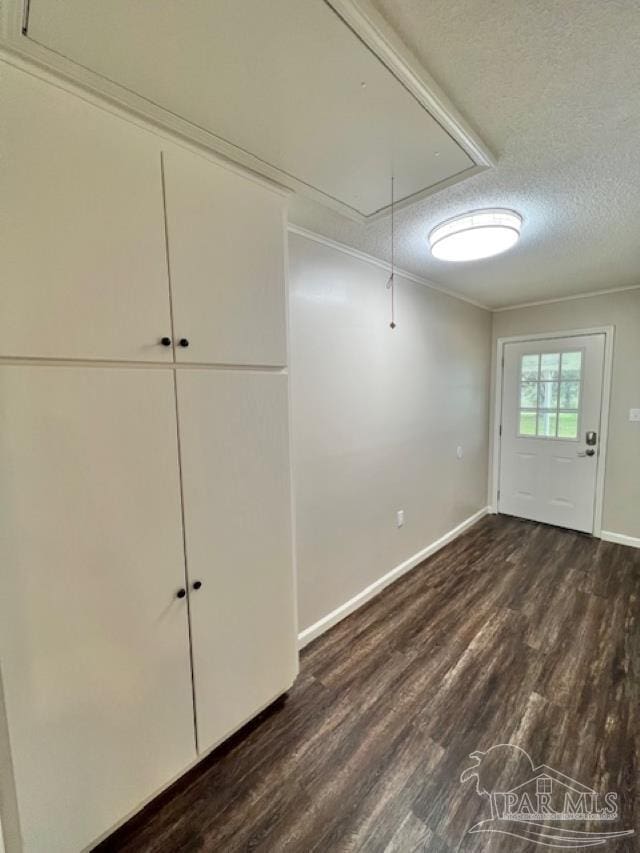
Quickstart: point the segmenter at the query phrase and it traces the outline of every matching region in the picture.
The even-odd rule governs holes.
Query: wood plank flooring
[[[302,654],[300,677],[285,700],[208,759],[160,801],[100,846],[101,851],[168,853],[175,851],[305,851],[360,851],[388,853],[479,851],[526,853],[550,848],[495,833],[467,834],[469,827],[490,815],[488,800],[475,792],[475,779],[460,783],[461,773],[473,763],[469,753],[507,742],[528,751],[535,764],[547,764],[597,791],[618,791],[620,817],[609,830],[635,829],[636,837],[610,841],[598,849],[623,853],[640,850],[639,772],[640,768],[640,550],[591,539],[584,535],[501,516],[489,516],[308,647]]]

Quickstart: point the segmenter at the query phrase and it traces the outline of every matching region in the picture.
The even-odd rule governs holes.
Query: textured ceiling
[[[636,285],[640,285],[640,2],[633,0],[374,0],[375,6],[497,156],[497,166],[396,213],[396,260],[398,265],[445,288],[492,307]],[[447,264],[431,258],[425,236],[437,222],[467,210],[487,206],[504,206],[518,210],[525,219],[519,246],[497,258],[463,264]],[[389,219],[361,226],[298,196],[291,201],[292,222],[376,256],[389,259]]]

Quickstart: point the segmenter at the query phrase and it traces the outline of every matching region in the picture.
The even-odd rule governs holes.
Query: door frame
[[[503,393],[504,344],[600,334],[605,335],[600,434],[593,525],[593,537],[602,538],[602,519],[606,460],[613,360],[613,349],[615,329],[613,325],[586,328],[544,332],[502,337],[497,337],[494,380],[494,403],[492,427],[492,462],[489,473],[490,479],[489,487],[490,511],[495,514],[499,513],[499,498],[498,494],[500,479],[501,445],[501,437],[500,433]]]

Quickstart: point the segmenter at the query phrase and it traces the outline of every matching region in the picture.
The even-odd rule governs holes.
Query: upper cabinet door
[[[0,356],[151,361],[173,361],[171,346],[161,346],[160,338],[171,335],[169,296],[163,212],[160,152],[152,137],[135,126],[27,74],[3,64],[0,82],[0,110],[3,118],[0,133],[0,184],[3,210],[0,221],[0,255],[3,275],[0,291]]]
[[[286,364],[286,316],[284,258],[285,236],[285,198],[248,178],[244,178],[198,156],[176,150],[163,153],[170,272],[177,360],[198,363],[280,366]]]
[[[178,406],[188,575],[191,587],[190,608],[198,746],[201,753],[215,745],[291,686],[297,671],[288,427],[287,376],[270,372],[199,370],[177,370]]]

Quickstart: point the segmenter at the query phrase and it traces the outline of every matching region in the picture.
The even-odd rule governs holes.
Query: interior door
[[[201,157],[177,150],[163,153],[169,257],[177,361],[219,364],[279,366],[286,365],[286,317],[284,260],[285,234],[284,198],[254,181],[224,169]]]
[[[605,334],[594,334],[505,344],[504,350],[501,434],[499,512],[591,533],[593,528],[601,417]]]
[[[87,367],[4,366],[0,368],[0,574],[0,647],[4,693],[25,853],[65,853],[82,850],[195,759],[186,598],[178,599],[175,592],[185,585],[173,376],[170,370]]]
[[[277,373],[196,369],[177,371],[181,456],[198,740],[199,752],[207,751],[291,686],[297,671],[297,658],[292,551],[288,421],[287,376]]]
[[[0,356],[68,358],[145,361],[173,361],[171,348],[160,344],[162,337],[171,335],[160,154],[153,136],[43,81],[3,63],[0,90],[0,174],[3,207],[0,213],[0,255],[2,259],[2,286],[0,290]]]

